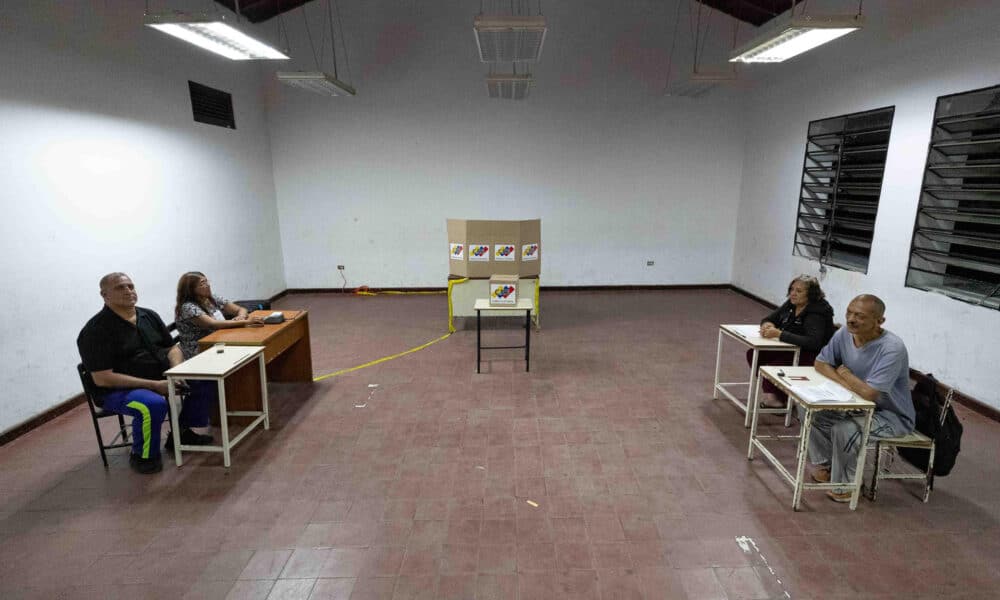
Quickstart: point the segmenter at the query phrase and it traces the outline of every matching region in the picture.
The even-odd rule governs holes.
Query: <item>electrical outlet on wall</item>
[[[346,268],[345,267],[344,265],[337,265],[337,269],[342,271]]]
[[[654,265],[654,260],[647,260],[646,262],[646,266],[649,267],[655,266]]]

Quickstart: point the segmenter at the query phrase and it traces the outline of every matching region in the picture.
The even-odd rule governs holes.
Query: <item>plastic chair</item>
[[[934,474],[935,440],[917,431],[903,436],[878,439],[875,443],[875,454],[871,484],[870,501],[876,500],[878,481],[885,479],[922,479],[925,483],[923,502],[928,502],[930,492],[933,488]],[[897,455],[896,449],[900,447],[929,450],[929,458],[926,472],[893,473],[888,470]],[[953,399],[954,390],[949,390],[943,403],[940,416],[942,427]],[[890,450],[893,454],[893,459],[887,467],[880,464],[883,450]]]
[[[105,450],[127,447],[131,447],[131,443],[123,415],[103,410],[96,400],[99,396],[98,389],[89,372],[81,362],[77,367],[93,422],[102,460],[105,468],[109,468]],[[98,420],[117,416],[119,431],[109,444],[105,444]],[[121,443],[116,441],[121,438]]]

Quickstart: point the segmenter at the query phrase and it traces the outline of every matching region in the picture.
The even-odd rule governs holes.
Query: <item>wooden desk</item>
[[[518,299],[516,305],[504,306],[491,306],[488,298],[480,298],[475,301],[474,308],[477,318],[477,373],[480,373],[481,353],[482,349],[510,349],[525,348],[526,371],[530,371],[530,347],[531,315],[533,308],[533,301],[525,298]],[[514,346],[481,346],[481,311],[496,311],[501,313],[510,312],[524,311],[526,316],[525,325],[525,344]]]
[[[809,401],[797,394],[796,387],[832,382],[818,373],[814,367],[766,366],[760,368],[757,386],[759,392],[762,376],[773,383],[805,410],[798,435],[757,436],[758,413],[753,411],[747,460],[753,460],[754,448],[759,449],[761,453],[793,487],[792,510],[798,510],[803,489],[830,490],[847,488],[852,490],[850,509],[855,511],[862,486],[865,458],[875,404],[853,394],[850,401]],[[846,411],[863,411],[865,416],[862,432],[862,438],[857,460],[855,481],[851,483],[805,483],[805,464],[807,460],[808,442],[814,412],[823,410]],[[796,471],[794,477],[763,444],[761,440],[786,440],[795,439],[799,441],[796,457]],[[806,381],[789,379],[805,377]]]
[[[794,352],[792,365],[798,365],[800,350],[798,346],[775,339],[765,338],[755,335],[747,335],[738,329],[752,327],[759,330],[758,325],[740,325],[724,324],[719,326],[717,357],[713,390],[713,399],[717,399],[720,392],[745,413],[744,426],[748,427],[750,423],[752,410],[748,410],[748,406],[754,406],[758,403],[759,395],[757,381],[759,354],[760,350]],[[725,337],[733,340],[753,350],[748,382],[720,382],[722,347]],[[729,391],[724,386],[747,385],[747,403],[741,401]],[[786,427],[790,425],[791,415],[791,409],[789,405],[786,416]]]
[[[168,400],[172,409],[170,414],[176,466],[182,466],[182,451],[223,452],[224,467],[231,467],[230,450],[259,424],[263,424],[264,429],[269,429],[269,418],[264,355],[264,347],[258,346],[225,347],[221,353],[211,350],[199,354],[164,372],[168,382]],[[221,446],[181,445],[178,417],[182,405],[176,389],[177,379],[213,380],[217,382],[221,433]],[[226,379],[232,375],[245,372],[257,379],[262,405],[260,410],[247,411],[243,410],[229,411],[227,406]],[[254,418],[234,439],[229,437],[228,420],[230,416]]]
[[[268,381],[281,382],[312,382],[313,376],[308,318],[308,311],[281,311],[287,320],[280,324],[218,330],[198,340],[200,352],[220,342],[230,346],[263,346]],[[231,407],[246,411],[261,410],[261,401],[256,380],[241,373],[237,373],[225,381]],[[251,316],[265,317],[274,311],[252,311]]]

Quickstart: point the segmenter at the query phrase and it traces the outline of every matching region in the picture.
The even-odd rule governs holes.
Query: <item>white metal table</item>
[[[164,373],[168,382],[168,400],[172,409],[170,415],[176,465],[180,467],[182,463],[181,451],[212,452],[223,452],[224,467],[231,467],[230,450],[258,425],[262,423],[265,430],[269,429],[269,419],[264,350],[264,346],[223,346],[220,351],[212,347],[168,370]],[[176,382],[183,379],[210,380],[217,382],[221,435],[221,446],[181,445],[178,417],[181,407]],[[258,363],[262,402],[262,411],[228,411],[226,405],[225,378],[250,364],[255,358]],[[227,419],[231,416],[256,417],[234,438],[230,439]]]
[[[848,488],[852,491],[850,509],[855,511],[861,490],[866,453],[875,404],[852,393],[850,400],[835,400],[813,401],[803,398],[799,392],[802,387],[824,384],[838,385],[819,374],[814,367],[765,366],[760,368],[760,376],[757,380],[758,391],[763,377],[772,382],[805,410],[798,435],[770,435],[762,436],[757,434],[757,412],[753,413],[747,459],[753,460],[756,448],[793,487],[792,509],[798,510],[803,490],[832,490]],[[805,467],[813,416],[816,411],[859,411],[864,413],[861,444],[858,455],[854,483],[805,483]],[[798,440],[795,471],[794,476],[765,446],[762,440]]]
[[[713,390],[713,399],[718,399],[720,392],[745,413],[744,426],[748,428],[753,413],[748,407],[757,405],[759,396],[757,382],[757,376],[760,350],[794,352],[792,366],[798,365],[801,347],[774,339],[760,337],[758,333],[751,333],[759,330],[759,325],[745,325],[723,324],[719,326],[717,357]],[[731,339],[752,350],[752,360],[749,375],[749,381],[743,382],[720,382],[721,363],[723,342],[725,338]],[[747,403],[742,402],[724,386],[747,386]],[[791,403],[784,410],[771,412],[787,412],[785,426],[789,426],[791,417]]]

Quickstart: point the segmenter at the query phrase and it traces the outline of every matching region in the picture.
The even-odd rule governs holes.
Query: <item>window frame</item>
[[[864,273],[868,271],[884,177],[885,167],[895,110],[894,105],[810,121],[807,131],[793,241],[793,254],[833,267]],[[874,122],[875,126],[858,126],[867,122]],[[881,118],[885,123],[877,124]]]
[[[1000,310],[1000,84],[939,96],[936,100],[918,201],[914,217],[905,283],[906,287],[939,293],[967,303]],[[980,98],[987,104],[984,109],[952,113],[952,102],[960,107],[976,106]],[[993,273],[984,277],[970,277],[969,272]],[[941,222],[951,223],[951,229],[942,228]]]

